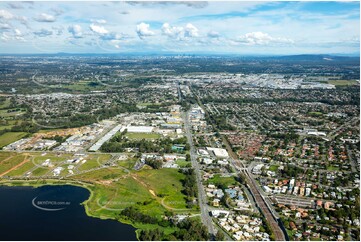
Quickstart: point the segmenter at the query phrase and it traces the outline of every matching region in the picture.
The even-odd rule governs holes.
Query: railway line
[[[247,180],[248,187],[249,187],[258,207],[259,207],[262,213],[265,217],[269,224],[273,233],[274,233],[276,242],[277,241],[285,241],[285,237],[283,232],[280,227],[275,216],[272,212],[268,205],[261,194],[258,190],[254,180],[249,177],[250,176],[247,171],[244,171],[245,176]]]

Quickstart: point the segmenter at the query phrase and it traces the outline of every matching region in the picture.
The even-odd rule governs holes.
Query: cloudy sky
[[[152,53],[220,53],[269,55],[270,54],[314,54],[318,53],[337,54],[360,54],[360,5],[359,1],[349,2],[294,2],[277,1],[270,2],[248,1],[226,2],[123,2],[34,2],[0,2],[0,53],[55,53],[59,52],[78,53],[129,53],[133,52]]]

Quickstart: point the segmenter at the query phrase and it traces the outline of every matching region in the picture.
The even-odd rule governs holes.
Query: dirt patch
[[[114,181],[110,180],[101,180],[96,182],[99,184],[105,185],[109,185]]]
[[[152,195],[156,197],[156,195],[154,191],[153,190],[149,190],[149,191]]]
[[[6,171],[1,174],[0,173],[0,177],[5,175],[10,172],[18,168],[23,165],[29,161],[31,160],[27,159],[27,157],[25,157],[24,161],[15,166],[10,169]]]

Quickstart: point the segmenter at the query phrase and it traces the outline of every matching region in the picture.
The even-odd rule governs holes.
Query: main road
[[[237,156],[233,151],[228,141],[222,133],[221,136],[222,140],[226,147],[227,150],[230,155],[231,165],[237,170],[244,174],[246,179],[246,182],[255,201],[260,210],[265,217],[271,228],[271,229],[275,236],[275,241],[285,241],[285,235],[279,225],[277,220],[277,216],[272,206],[268,202],[266,198],[262,195],[259,187],[253,177],[248,171],[248,169],[244,166],[243,162],[239,160]],[[204,110],[207,115],[208,114],[207,110],[201,102],[197,95],[193,93],[200,107]],[[213,129],[216,130],[215,123],[211,122]]]
[[[198,192],[198,200],[201,212],[201,218],[202,222],[207,228],[212,237],[215,235],[215,229],[213,225],[211,216],[210,216],[207,204],[207,198],[203,187],[201,175],[201,171],[197,159],[196,151],[194,146],[192,137],[191,128],[189,121],[189,113],[187,112],[183,113],[184,125],[184,127],[186,134],[187,139],[190,146],[190,155],[192,166],[195,172]]]

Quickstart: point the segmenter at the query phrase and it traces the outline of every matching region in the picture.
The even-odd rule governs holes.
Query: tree
[[[191,159],[191,158],[190,154],[186,154],[186,161],[190,161]]]
[[[215,241],[224,241],[225,240],[225,236],[224,236],[223,232],[222,232],[219,230],[218,230],[215,236]]]

